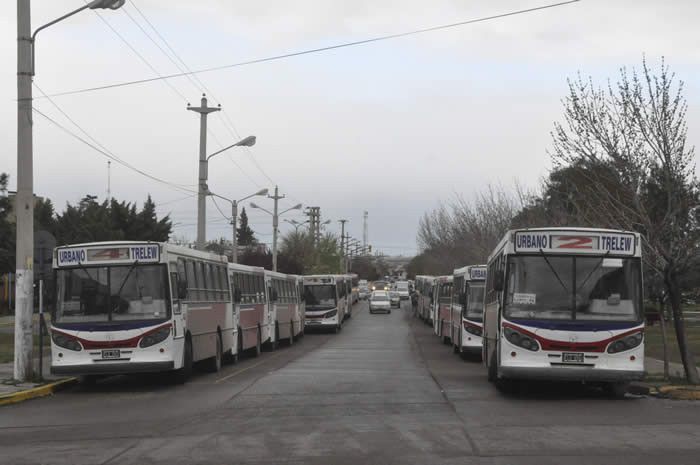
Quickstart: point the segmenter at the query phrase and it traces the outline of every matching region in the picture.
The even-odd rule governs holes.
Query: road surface
[[[700,464],[700,403],[629,397],[623,400],[609,400],[593,388],[564,385],[528,385],[516,395],[503,395],[488,383],[481,363],[459,359],[422,323],[412,318],[408,309],[395,310],[389,315],[368,315],[366,304],[361,302],[340,334],[309,334],[298,344],[229,366],[217,374],[198,374],[186,386],[171,385],[154,377],[116,377],[92,387],[77,387],[52,397],[0,408],[0,464],[319,464],[429,464],[560,465],[567,464]]]

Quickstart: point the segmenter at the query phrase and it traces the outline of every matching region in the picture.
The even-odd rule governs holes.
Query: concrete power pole
[[[108,160],[107,172],[108,176],[107,183],[107,198],[108,206],[112,205],[111,204],[111,161]]]
[[[345,225],[348,220],[346,219],[337,220],[341,223],[341,243],[340,247],[341,251],[341,258],[340,260],[341,270],[346,273],[347,271],[347,261],[348,259],[345,253]]]
[[[17,93],[18,97],[17,167],[17,190],[14,207],[17,229],[16,239],[15,326],[13,378],[23,381],[33,378],[33,366],[32,319],[34,295],[33,264],[34,241],[33,220],[34,203],[33,192],[33,151],[32,86],[32,39],[30,5],[30,0],[17,0]]]
[[[222,107],[208,107],[206,96],[203,94],[200,107],[192,107],[188,105],[187,110],[196,112],[200,114],[200,136],[198,190],[197,227],[196,248],[199,250],[204,250],[206,239],[206,198],[208,190],[207,184],[208,172],[208,166],[206,150],[207,138],[207,117],[209,113],[220,111]]]
[[[368,239],[368,211],[364,211],[363,218],[363,247],[365,248],[367,247]]]
[[[286,197],[283,195],[278,195],[278,188],[279,187],[275,186],[275,191],[274,196],[267,195],[268,197],[274,200],[273,215],[273,242],[272,246],[273,260],[273,271],[277,271],[277,239],[279,222],[278,207],[278,201]]]

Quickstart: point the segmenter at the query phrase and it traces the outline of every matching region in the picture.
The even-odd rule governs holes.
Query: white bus
[[[452,304],[451,329],[450,336],[455,353],[470,355],[480,355],[482,351],[484,284],[486,276],[486,264],[476,266],[468,266],[455,270],[453,276],[454,280]]]
[[[272,319],[274,322],[274,331],[273,338],[271,342],[273,348],[276,348],[280,340],[287,340],[290,346],[294,341],[303,331],[303,319],[301,313],[299,289],[297,276],[291,275],[265,270],[265,275],[271,297]]]
[[[418,275],[415,280],[415,288],[418,295],[417,307],[416,311],[418,318],[427,323],[430,323],[432,298],[432,289],[435,278],[432,276],[428,276]]]
[[[163,243],[122,241],[79,244],[59,247],[54,250],[53,264],[56,284],[51,326],[51,372],[58,375],[83,375],[88,382],[101,375],[175,371],[180,381],[187,380],[194,362],[203,361],[210,371],[219,371],[224,357],[234,358],[237,353],[236,336],[225,257]]]
[[[269,342],[274,335],[273,328],[273,307],[270,301],[265,280],[265,271],[262,267],[258,267],[229,263],[228,272],[233,295],[233,311],[236,330],[237,346],[239,352],[248,351],[255,356],[259,355],[264,344]]]
[[[305,308],[305,322],[306,328],[318,327],[323,328],[332,328],[336,333],[340,331],[347,311],[348,301],[348,286],[344,276],[336,275],[311,275],[303,277]]]
[[[450,337],[451,315],[452,298],[453,276],[448,275],[437,277],[434,283],[433,292],[433,316],[432,314],[433,327],[435,334],[442,338],[442,342],[445,344],[449,343]]]
[[[603,384],[615,397],[623,394],[629,381],[642,379],[644,375],[644,337],[641,245],[639,233],[613,230],[581,228],[542,228],[509,231],[488,259],[485,313],[485,333],[483,355],[490,380],[527,379],[568,380]]]

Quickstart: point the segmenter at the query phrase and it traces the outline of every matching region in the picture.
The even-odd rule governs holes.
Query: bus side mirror
[[[460,294],[459,301],[462,306],[466,306],[467,302],[467,296],[466,292],[463,292]]]
[[[187,287],[187,283],[183,280],[179,280],[177,284],[177,295],[178,299],[186,299],[187,297],[188,292]]]
[[[493,287],[495,291],[499,292],[503,291],[504,287],[504,276],[502,272],[496,272],[494,275],[494,285]]]
[[[234,302],[236,303],[240,303],[242,299],[242,294],[241,289],[236,287],[235,289],[234,287]]]
[[[433,297],[433,293],[432,289],[429,293],[429,297],[432,301]]]
[[[274,302],[278,301],[278,295],[277,290],[273,288],[271,291],[271,300]]]

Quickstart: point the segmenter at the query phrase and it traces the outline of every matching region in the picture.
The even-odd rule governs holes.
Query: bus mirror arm
[[[240,288],[235,287],[237,288],[234,288],[234,302],[236,303],[240,303],[242,299],[242,293],[240,289]]]
[[[496,292],[502,292],[504,288],[504,277],[502,273],[497,271],[494,275],[494,285],[493,287]]]

